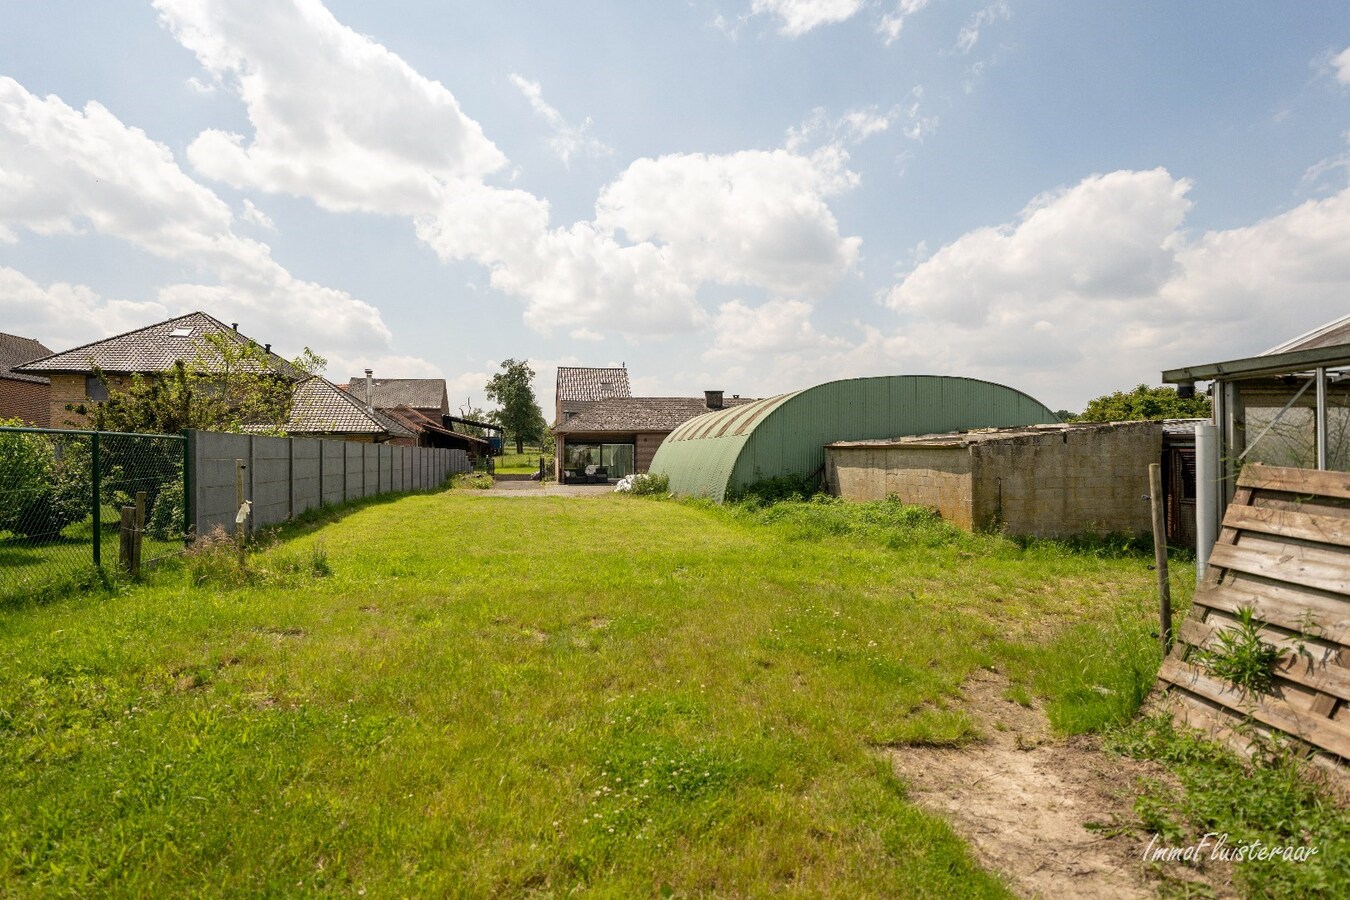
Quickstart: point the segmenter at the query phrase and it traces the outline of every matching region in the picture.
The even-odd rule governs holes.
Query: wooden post
[[[138,491],[135,496],[134,517],[134,524],[132,542],[131,571],[133,575],[139,575],[141,566],[142,546],[145,518],[145,510],[147,498],[147,491]]]
[[[1170,651],[1172,643],[1172,619],[1166,536],[1166,530],[1161,468],[1161,463],[1152,463],[1149,467],[1149,477],[1152,526],[1155,554],[1155,566],[1160,604],[1160,638],[1163,655],[1166,656]]]
[[[245,522],[239,512],[243,510],[244,502],[244,472],[246,467],[245,460],[237,458],[235,471],[236,505],[237,512],[235,530],[235,538],[239,567],[243,568],[245,561]]]
[[[133,539],[135,523],[135,508],[131,506],[122,506],[121,513],[119,556],[119,565],[128,572],[132,571],[133,557]]]

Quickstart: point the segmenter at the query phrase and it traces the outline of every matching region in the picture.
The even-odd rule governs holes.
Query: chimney
[[[264,349],[265,353],[270,354],[272,344],[268,343],[264,345]]]
[[[367,368],[364,370],[365,376],[365,399],[366,405],[369,409],[373,409],[373,369]]]
[[[235,323],[231,323],[231,327],[233,331],[238,332],[239,326],[239,325],[236,321]]]
[[[705,405],[710,410],[715,410],[722,409],[724,405],[723,400],[723,390],[705,390]]]

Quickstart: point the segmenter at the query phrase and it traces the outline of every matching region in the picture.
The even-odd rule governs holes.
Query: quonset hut
[[[699,416],[682,424],[663,441],[651,464],[650,473],[667,475],[672,493],[683,496],[704,496],[719,502],[758,481],[788,475],[810,476],[822,473],[827,443],[1059,422],[1052,410],[1024,393],[995,383],[960,377],[904,375],[839,380]]]

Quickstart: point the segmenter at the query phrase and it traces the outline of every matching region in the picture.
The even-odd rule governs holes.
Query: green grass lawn
[[[506,452],[495,459],[494,468],[495,472],[501,474],[525,474],[538,471],[540,457],[550,458],[552,454],[545,454],[538,445],[525,445],[523,454],[514,453],[515,444],[511,442],[504,448]]]
[[[57,538],[37,541],[0,530],[0,608],[32,597],[67,592],[70,585],[89,585],[98,579],[93,564],[93,533],[92,518],[65,527]],[[121,540],[116,518],[109,518],[111,507],[104,507],[100,549],[104,566],[111,570],[118,565]],[[184,542],[159,540],[147,534],[142,537],[142,564],[182,552]]]
[[[1143,556],[968,536],[890,503],[852,509],[802,504],[755,512],[620,497],[491,498],[469,490],[374,502],[257,555],[249,584],[211,579],[202,559],[116,593],[0,611],[0,895],[360,894],[390,896],[566,894],[578,888],[613,897],[664,895],[1004,896],[1003,886],[977,866],[947,826],[914,806],[875,748],[907,742],[958,744],[978,730],[960,708],[961,681],[977,667],[998,667],[1021,689],[1047,696],[1053,720],[1070,732],[1125,720],[1154,674],[1152,575]],[[1193,570],[1174,568],[1178,604],[1184,606]]]

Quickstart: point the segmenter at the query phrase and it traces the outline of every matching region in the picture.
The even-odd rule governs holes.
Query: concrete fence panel
[[[244,498],[252,502],[251,529],[278,524],[320,505],[330,505],[384,493],[434,488],[443,485],[450,474],[470,468],[465,451],[381,445],[305,438],[284,438],[190,431],[189,452],[192,463],[192,520],[197,536],[209,534],[217,526],[233,535],[238,508],[236,493],[236,463],[242,459]]]
[[[291,509],[293,515],[298,515],[321,504],[320,456],[323,442],[314,440],[290,440],[291,464]]]
[[[320,445],[320,472],[322,485],[321,501],[324,506],[342,503],[346,498],[346,455],[345,442],[325,440],[312,441]]]
[[[290,440],[268,437],[253,437],[251,441],[252,447],[252,464],[250,468],[250,476],[252,507],[252,523],[254,528],[263,527],[286,521],[292,516]]]
[[[218,525],[233,535],[237,510],[236,497],[236,460],[243,460],[246,466],[250,459],[250,437],[246,435],[222,434],[192,431],[189,435],[193,472],[192,482],[194,499],[192,519],[196,535],[205,537]],[[245,492],[247,497],[248,485],[245,477]]]
[[[345,464],[344,501],[354,500],[364,496],[364,456],[363,449],[365,445],[358,443],[344,442]]]

